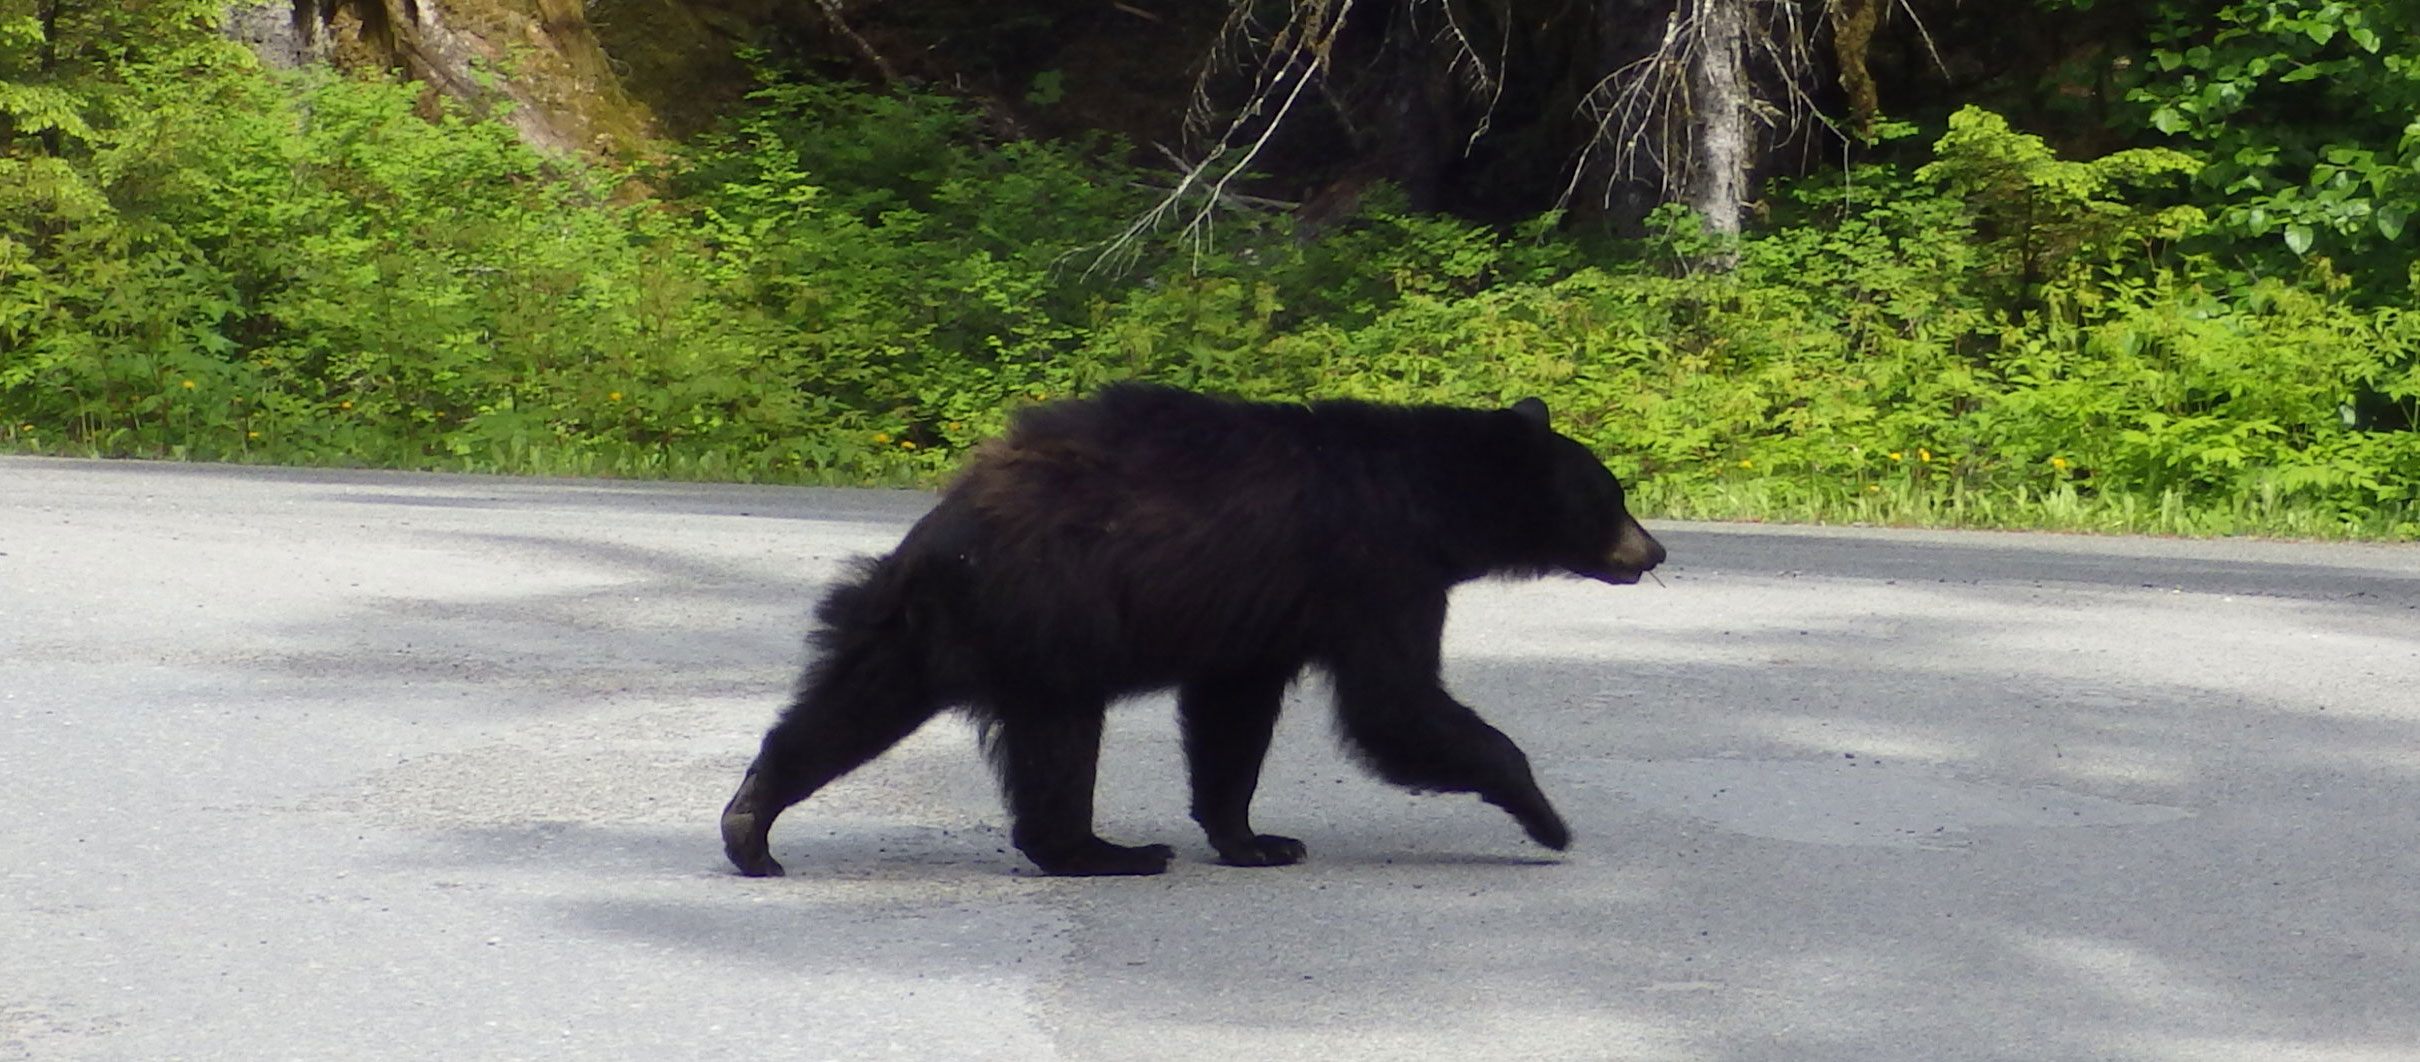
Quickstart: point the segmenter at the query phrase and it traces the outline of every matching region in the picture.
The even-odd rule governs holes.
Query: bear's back
[[[981,447],[953,489],[987,519],[1021,527],[1157,525],[1299,511],[1304,489],[1316,476],[1316,441],[1311,412],[1305,407],[1239,402],[1153,386],[1113,385],[1090,400],[1057,403],[1021,411],[1003,437]]]

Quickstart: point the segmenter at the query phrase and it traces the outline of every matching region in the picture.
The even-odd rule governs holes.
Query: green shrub
[[[146,31],[108,60],[31,76],[20,24],[0,35],[0,248],[0,444],[53,452],[507,471],[870,483],[932,482],[1018,405],[1136,377],[1273,400],[1333,396],[1483,405],[1542,395],[1565,427],[1634,481],[1641,510],[1666,515],[2217,533],[2420,535],[2420,435],[2406,429],[2420,402],[2420,317],[2351,303],[2325,264],[2255,283],[2172,253],[2195,216],[2153,203],[2146,185],[2184,165],[2172,152],[2067,162],[1983,112],[1961,113],[1922,168],[1867,167],[1771,189],[1768,223],[1736,242],[1730,273],[1691,272],[1712,248],[1695,218],[1667,209],[1646,240],[1587,239],[1544,217],[1506,231],[1407,212],[1383,191],[1316,234],[1274,215],[1234,218],[1212,245],[1151,232],[1102,270],[1103,242],[1158,195],[1106,145],[998,141],[972,110],[947,100],[769,78],[750,108],[660,173],[618,174],[532,154],[499,125],[435,105],[408,84],[265,74],[184,3],[112,9],[160,17],[77,25],[90,38]]]

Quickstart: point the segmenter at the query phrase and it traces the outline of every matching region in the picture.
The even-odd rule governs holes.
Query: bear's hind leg
[[[1280,866],[1298,863],[1307,854],[1304,845],[1295,838],[1256,834],[1249,823],[1249,810],[1285,691],[1295,672],[1291,668],[1185,682],[1179,693],[1178,705],[1192,789],[1192,814],[1223,862],[1237,866]]]
[[[785,870],[770,856],[768,835],[776,816],[834,780],[877,756],[911,734],[938,711],[940,705],[920,689],[885,681],[864,661],[833,660],[817,666],[781,718],[765,735],[760,751],[721,815],[720,824],[727,857],[746,877],[781,876]]]
[[[1093,830],[1093,802],[1105,702],[1095,699],[1080,703],[1063,701],[996,713],[991,745],[1013,821],[1012,841],[1021,852],[1046,874],[1072,876],[1147,875],[1163,873],[1175,854],[1168,845],[1121,846],[1102,839]]]

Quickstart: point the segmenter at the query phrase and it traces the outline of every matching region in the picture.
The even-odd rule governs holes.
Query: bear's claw
[[[1133,846],[1118,845],[1096,837],[1091,837],[1072,845],[1043,848],[1020,846],[1020,850],[1044,873],[1056,876],[1144,876],[1164,873],[1174,857],[1174,849],[1164,844]]]
[[[758,775],[751,769],[721,814],[720,823],[726,856],[742,875],[753,877],[776,877],[785,875],[784,869],[769,853],[769,819],[761,814],[758,804]]]
[[[1243,842],[1217,845],[1221,862],[1232,866],[1249,867],[1287,866],[1300,862],[1307,855],[1307,849],[1303,842],[1293,838],[1274,835],[1255,835]]]

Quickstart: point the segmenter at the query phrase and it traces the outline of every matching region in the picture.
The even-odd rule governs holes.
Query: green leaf
[[[2410,213],[2410,208],[2400,204],[2380,204],[2374,216],[2374,223],[2382,236],[2389,241],[2399,240]]]
[[[1026,97],[1027,102],[1042,106],[1050,106],[1059,103],[1065,96],[1064,71],[1057,69],[1049,69],[1036,74],[1033,80],[1032,87]]]
[[[2173,107],[2163,106],[2154,111],[2150,118],[2151,125],[2162,133],[2173,135],[2187,128],[2191,123]]]
[[[2284,231],[2284,240],[2289,249],[2298,256],[2306,254],[2313,244],[2314,234],[2310,226],[2302,224],[2289,224]]]

